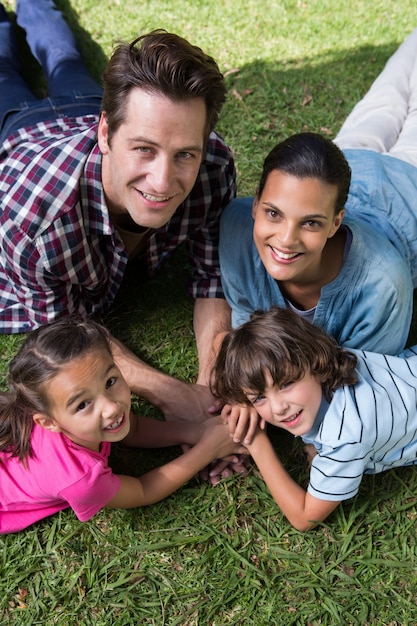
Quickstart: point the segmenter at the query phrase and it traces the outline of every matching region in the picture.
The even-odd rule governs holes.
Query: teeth
[[[148,200],[154,202],[163,202],[168,200],[170,199],[169,195],[168,197],[161,197],[153,196],[153,195],[142,192],[143,197]]]
[[[295,414],[289,417],[282,421],[285,422],[290,422],[294,420],[300,415],[301,411],[300,411]]]
[[[298,256],[299,253],[298,252],[290,253],[284,253],[274,248],[272,248],[272,249],[277,256],[285,260],[291,259],[297,256]]]
[[[111,430],[117,428],[121,423],[123,419],[123,414],[118,420],[111,425],[107,427],[106,426],[106,430]]]

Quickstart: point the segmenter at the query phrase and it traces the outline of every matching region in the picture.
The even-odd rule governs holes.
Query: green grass
[[[215,487],[194,480],[159,505],[130,511],[102,511],[89,523],[79,523],[71,511],[63,512],[23,532],[1,538],[0,621],[18,625],[106,626],[111,625],[200,626],[339,625],[417,625],[417,466],[364,479],[358,496],[338,509],[325,524],[305,535],[293,530],[277,508],[255,468],[246,478],[235,477]],[[180,33],[212,54],[226,74],[229,94],[218,128],[235,152],[240,194],[253,193],[265,153],[281,138],[306,128],[334,136],[348,112],[369,86],[395,48],[417,24],[417,4],[403,0],[353,0],[339,3],[329,0],[210,0],[151,0],[140,2],[129,0],[57,0],[74,29],[91,71],[99,77],[115,40],[128,39],[145,30],[161,27]],[[114,333],[152,365],[188,381],[196,379],[197,363],[192,327],[192,304],[185,291],[186,262],[181,251],[163,272],[150,283],[136,287],[134,274],[127,277],[107,320]],[[132,451],[117,447],[110,458],[115,470],[138,475],[180,451]],[[273,437],[294,478],[302,480],[306,472],[298,449],[287,436]],[[0,384],[5,385],[8,364],[23,337],[0,337]],[[41,94],[43,86],[36,65],[24,54],[29,81]],[[138,401],[138,409],[154,414],[152,407]]]

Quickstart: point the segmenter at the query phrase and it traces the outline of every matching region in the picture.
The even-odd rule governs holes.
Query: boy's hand
[[[265,425],[264,419],[260,418],[255,408],[251,406],[240,404],[235,404],[233,405],[227,404],[222,408],[221,416],[224,422],[228,424],[229,433],[235,443],[241,442],[245,445],[252,442],[257,427],[264,429]]]

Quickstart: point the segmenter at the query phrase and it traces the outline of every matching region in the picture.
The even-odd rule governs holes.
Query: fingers
[[[213,402],[213,404],[209,407],[208,412],[211,415],[218,415],[222,410],[224,403],[219,399],[218,399]]]
[[[202,470],[199,474],[200,480],[209,481],[212,485],[216,485],[220,483],[222,479],[228,478],[234,474],[247,474],[247,469],[251,463],[251,458],[245,449],[244,454],[233,455],[224,459],[216,459],[207,467]]]
[[[259,416],[254,407],[245,405],[230,405],[228,404],[223,407],[221,414],[222,421],[227,421],[229,433],[232,437],[235,443],[243,442],[244,445],[252,443],[257,427],[265,428],[265,422]]]

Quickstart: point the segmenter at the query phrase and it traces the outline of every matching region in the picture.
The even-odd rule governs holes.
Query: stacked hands
[[[221,478],[226,478],[230,476],[234,473],[244,474],[251,463],[250,451],[250,447],[256,436],[260,431],[265,431],[266,426],[266,422],[258,413],[254,407],[241,404],[225,404],[221,411],[221,417],[222,421],[228,428],[229,436],[235,444],[240,444],[245,447],[247,451],[243,454],[235,455],[226,459],[218,460],[214,461],[207,469],[200,472],[200,476],[206,480],[210,480],[211,484],[218,484]],[[304,453],[309,468],[313,460],[317,453],[317,451],[313,444],[304,444]]]
[[[252,443],[254,437],[257,431],[265,429],[265,421],[261,418],[253,407],[237,404],[232,405],[228,404],[223,405],[217,400],[210,408],[209,412],[218,414],[223,424],[227,426],[229,436],[235,444],[241,444],[244,448]],[[199,477],[204,480],[209,481],[213,485],[218,484],[222,478],[227,478],[234,474],[245,474],[251,462],[249,450],[241,450],[239,454],[235,454],[221,459],[216,459],[205,468],[199,472]]]

